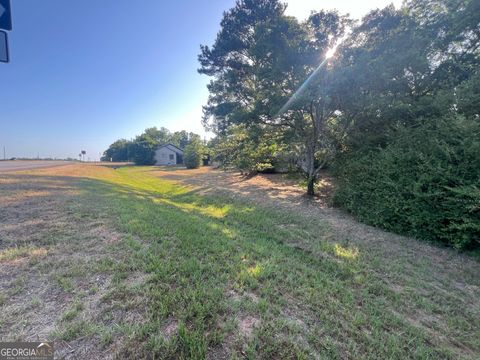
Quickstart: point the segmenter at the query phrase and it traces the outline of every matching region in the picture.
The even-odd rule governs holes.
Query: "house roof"
[[[178,153],[183,154],[183,150],[176,146],[170,143],[169,143],[162,145],[157,148],[157,150],[162,148],[164,147],[168,147],[172,150],[177,152]]]

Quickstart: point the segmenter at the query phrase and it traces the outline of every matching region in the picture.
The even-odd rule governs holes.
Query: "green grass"
[[[72,304],[72,306],[63,313],[61,317],[61,320],[67,322],[71,321],[77,317],[81,312],[83,309],[84,311],[84,306],[82,302],[78,299]]]
[[[382,265],[382,254],[370,253],[351,245],[348,239],[335,240],[329,227],[319,219],[314,222],[299,215],[260,207],[221,196],[201,196],[192,190],[150,175],[148,168],[133,168],[125,167],[93,179],[82,179],[83,194],[76,210],[81,218],[104,216],[116,230],[126,234],[121,243],[115,245],[115,255],[99,259],[98,271],[112,274],[115,288],[104,300],[126,313],[140,306],[144,319],[136,323],[121,322],[97,332],[103,342],[108,343],[118,334],[126,339],[122,356],[157,358],[187,358],[198,359],[227,353],[229,358],[270,359],[274,358],[375,359],[456,359],[460,355],[473,358],[480,353],[480,324],[472,321],[478,314],[478,307],[458,308],[456,294],[447,294],[441,299],[430,297],[423,278],[426,269],[416,268],[408,275],[402,274],[408,267],[402,260],[391,265],[408,285],[402,294],[394,291],[376,269]],[[70,324],[63,338],[70,339],[95,333],[94,326],[79,321]],[[148,273],[148,280],[132,288],[126,285],[129,273]],[[429,328],[415,323],[415,312],[441,319]],[[173,322],[175,326],[171,336],[165,336],[166,325]],[[140,293],[143,299],[140,305],[128,301]],[[76,310],[63,315],[73,321],[78,315]],[[59,284],[69,290],[69,282],[59,278]]]
[[[478,263],[450,249],[435,248],[413,240],[387,235],[371,240],[365,234],[376,236],[357,223],[353,230],[365,230],[362,237],[354,231],[342,231],[331,227],[313,212],[289,211],[259,205],[240,197],[202,195],[197,191],[160,178],[149,167],[126,167],[115,170],[103,167],[79,165],[8,176],[1,190],[11,198],[20,200],[25,188],[42,195],[9,205],[0,201],[0,210],[7,221],[6,241],[0,252],[0,265],[6,272],[0,297],[0,337],[5,340],[21,340],[31,333],[50,333],[49,340],[61,340],[57,351],[79,349],[97,358],[109,354],[118,358],[193,359],[311,359],[480,359],[480,284]],[[43,226],[27,227],[34,219]]]

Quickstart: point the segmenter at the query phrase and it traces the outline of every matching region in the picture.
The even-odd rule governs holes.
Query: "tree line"
[[[155,150],[161,145],[168,144],[172,144],[182,149],[186,149],[188,159],[193,158],[193,164],[200,164],[199,156],[202,154],[202,148],[203,144],[199,135],[185,130],[172,132],[163,127],[159,129],[155,127],[151,127],[146,129],[143,133],[130,140],[120,139],[111,144],[107,150],[103,153],[102,161],[125,162],[133,162],[137,165],[153,165],[155,162],[154,158]]]
[[[204,107],[203,125],[216,135],[211,142],[217,162],[249,172],[275,168],[290,168],[305,174],[308,194],[313,195],[322,168],[330,167],[337,179],[334,201],[364,221],[394,231],[441,242],[459,248],[479,247],[480,243],[480,49],[480,2],[475,0],[407,0],[400,9],[390,6],[372,11],[359,22],[336,11],[313,11],[304,22],[285,14],[286,5],[277,0],[238,0],[233,8],[224,13],[219,32],[213,44],[201,46],[199,72],[210,77],[208,102]]]

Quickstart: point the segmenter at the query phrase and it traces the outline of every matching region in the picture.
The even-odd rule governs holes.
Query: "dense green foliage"
[[[258,172],[278,170],[279,161],[279,154],[282,149],[281,141],[275,132],[271,132],[265,136],[255,136],[255,129],[249,129],[244,126],[232,126],[224,135],[215,139],[211,144],[214,149],[214,160],[220,163],[223,168],[235,168],[248,175],[252,175]],[[257,134],[261,134],[261,129]]]
[[[336,202],[364,220],[394,231],[443,242],[458,248],[478,247],[479,212],[479,187],[477,129],[480,113],[480,1],[408,0],[400,9],[390,6],[370,12],[357,24],[336,12],[314,11],[308,19],[301,21],[285,15],[283,6],[278,0],[240,1],[225,15],[213,47],[201,46],[199,72],[211,76],[209,100],[204,109],[204,124],[216,133],[215,146],[218,161],[250,172],[270,166],[279,158],[287,159],[308,178],[308,193],[313,194],[313,184],[324,164],[333,165],[340,178]],[[326,58],[327,51],[337,46],[337,51],[331,59]],[[338,44],[348,28],[350,34]]]
[[[272,131],[279,131],[290,145],[289,152],[295,153],[297,166],[308,179],[308,192],[313,195],[315,179],[318,173],[335,152],[331,136],[331,121],[336,109],[335,100],[328,94],[332,81],[330,65],[325,63],[319,66],[319,59],[342,38],[352,21],[334,11],[321,11],[312,13],[306,21],[300,22],[295,18],[284,15],[285,5],[275,0],[237,1],[234,8],[225,13],[221,29],[212,47],[202,46],[199,58],[201,66],[199,72],[214,78],[208,86],[210,93],[208,104],[204,108],[204,123],[220,137],[230,137],[229,128],[240,125],[257,137],[246,143],[240,154],[242,167],[254,170],[268,166],[270,152],[268,140],[257,139],[261,130],[267,138]],[[262,151],[252,151],[256,144]]]
[[[438,240],[457,248],[471,248],[480,246],[480,123],[470,120],[448,117],[432,123],[427,123],[418,128],[402,129],[395,138],[383,149],[359,152],[348,156],[338,165],[339,186],[336,196],[336,201],[364,221],[396,232],[409,234],[423,239]]]
[[[125,139],[119,139],[110,145],[108,149],[103,153],[102,161],[107,161],[120,162],[128,160],[128,147],[131,143]]]
[[[154,153],[157,146],[156,144],[148,141],[142,140],[144,141],[133,141],[128,147],[129,160],[133,162],[137,165],[153,165],[155,162],[154,157]]]
[[[169,143],[183,149],[192,141],[200,141],[200,136],[196,134],[182,130],[172,133],[167,129],[163,127],[159,129],[153,127],[147,129],[140,135],[131,140],[120,139],[111,144],[102,157],[102,161],[112,161],[116,162],[129,161],[133,162],[138,165],[150,165],[154,164],[154,153],[158,146]]]
[[[480,21],[479,2],[411,1],[400,12],[391,7],[369,14],[346,42],[339,55],[337,95],[343,99],[340,120],[348,130],[341,144],[343,148],[341,159],[336,164],[340,177],[336,198],[337,202],[365,221],[399,233],[414,235],[420,238],[439,241],[457,248],[473,248],[479,246],[480,224],[480,175],[479,120],[479,69],[480,59],[478,50],[480,31],[472,31],[471,24]]]
[[[189,143],[185,148],[184,153],[184,164],[188,169],[192,169],[200,167],[202,163],[203,153],[203,146],[199,140],[194,140]]]

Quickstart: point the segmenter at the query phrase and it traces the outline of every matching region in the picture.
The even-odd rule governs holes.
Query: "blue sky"
[[[138,1],[114,0],[13,0],[13,30],[9,35],[11,58],[11,64],[0,64],[0,147],[6,146],[7,157],[76,157],[81,150],[87,150],[87,158],[97,159],[110,143],[119,138],[131,138],[147,127],[164,126],[172,130],[184,129],[204,135],[201,123],[201,107],[206,101],[208,94],[206,88],[208,78],[197,73],[199,45],[212,43],[219,28],[222,12],[234,5],[234,0],[177,1],[144,0]],[[337,0],[333,1],[291,0],[288,12],[303,18],[312,9],[338,7],[358,18],[373,7],[386,5],[386,0],[368,0],[355,5],[358,1]]]

